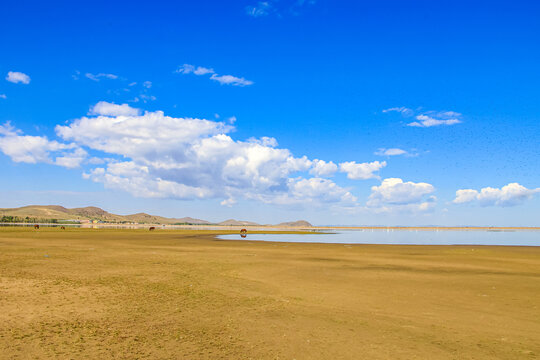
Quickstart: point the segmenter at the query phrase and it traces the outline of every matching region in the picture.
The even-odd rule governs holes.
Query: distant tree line
[[[55,219],[40,218],[32,217],[22,217],[5,215],[0,218],[0,223],[43,223],[62,224],[75,223],[72,221],[66,221]]]
[[[174,223],[170,225],[211,225],[213,224],[199,223],[194,223],[184,222],[180,222],[178,223]]]
[[[0,218],[0,223],[33,223],[56,224],[66,224],[81,223],[78,221],[69,221],[63,220],[42,218],[32,217],[25,217],[5,215]],[[122,221],[105,221],[97,219],[92,219],[89,221],[96,220],[106,223],[113,224],[130,224],[135,221],[120,220]],[[201,224],[185,222],[177,222],[169,225],[212,225],[210,224]]]

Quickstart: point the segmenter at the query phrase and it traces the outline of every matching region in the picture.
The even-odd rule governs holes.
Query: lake
[[[246,238],[242,238],[239,234],[227,235],[219,235],[218,238],[224,240],[238,240],[284,242],[315,243],[352,244],[384,244],[407,245],[494,245],[517,246],[540,246],[540,231],[512,230],[495,231],[483,230],[446,230],[442,231],[428,230],[373,230],[356,230],[338,231],[331,233],[297,234],[248,234]]]

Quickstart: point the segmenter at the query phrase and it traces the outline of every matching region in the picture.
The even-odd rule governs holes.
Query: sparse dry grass
[[[212,231],[170,231],[70,229],[63,231],[56,229],[0,228],[0,357],[8,359],[42,358],[209,359],[532,359],[540,357],[540,248],[460,246],[414,246],[298,244],[224,241],[215,240]]]

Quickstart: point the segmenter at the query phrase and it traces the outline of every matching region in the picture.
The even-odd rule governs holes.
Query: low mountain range
[[[47,221],[51,220],[62,221],[72,220],[81,221],[90,221],[95,220],[110,223],[132,223],[155,224],[184,224],[207,225],[244,226],[260,226],[260,224],[254,222],[231,219],[218,223],[214,223],[204,220],[189,217],[177,218],[169,218],[143,213],[138,213],[130,215],[119,215],[110,213],[100,208],[91,206],[80,208],[67,208],[57,205],[32,205],[16,208],[0,208],[0,218],[11,217],[19,219],[35,219],[35,221]],[[279,226],[309,227],[313,226],[307,221],[301,220],[294,222],[287,222],[276,225]]]

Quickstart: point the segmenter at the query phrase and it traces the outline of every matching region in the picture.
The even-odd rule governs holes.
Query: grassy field
[[[0,358],[13,359],[87,358],[158,359],[532,359],[540,358],[540,248],[461,246],[405,246],[266,243],[216,240],[213,232],[82,229],[58,229],[0,228]]]

